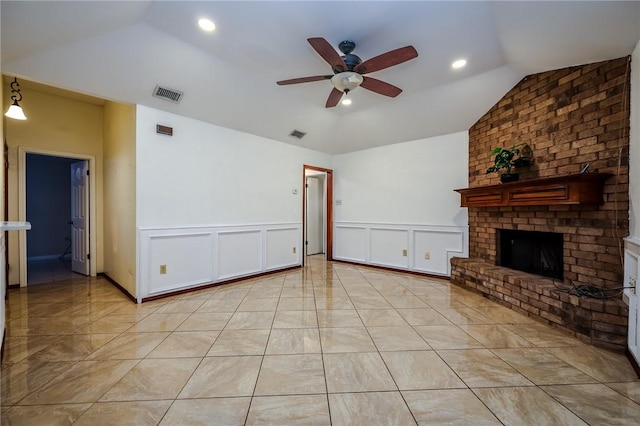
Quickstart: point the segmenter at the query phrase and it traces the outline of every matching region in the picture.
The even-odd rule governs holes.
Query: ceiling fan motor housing
[[[346,40],[341,42],[340,42],[338,47],[340,51],[345,55],[341,57],[347,67],[347,70],[341,69],[343,67],[338,67],[333,69],[334,73],[339,73],[345,71],[353,71],[353,69],[363,61],[357,55],[350,53],[355,49],[356,45],[354,41]]]
[[[342,57],[347,67],[348,72],[349,71],[353,71],[354,68],[362,62],[361,57],[360,59],[357,55],[351,54],[347,54]]]
[[[349,54],[354,50],[356,45],[354,41],[348,40],[343,40],[345,41],[340,42],[338,46],[339,50],[344,54],[347,55]]]

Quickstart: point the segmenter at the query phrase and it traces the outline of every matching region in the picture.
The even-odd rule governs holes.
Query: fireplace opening
[[[497,255],[498,265],[530,273],[563,280],[563,234],[558,233],[514,230],[497,229],[497,244],[498,250]]]

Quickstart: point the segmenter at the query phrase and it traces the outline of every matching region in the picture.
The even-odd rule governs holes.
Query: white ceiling
[[[1,1],[2,73],[36,82],[122,102],[141,104],[292,144],[335,154],[466,130],[524,76],[538,72],[621,57],[630,54],[640,38],[640,2],[582,1],[557,2],[474,2],[260,1],[118,1],[53,1]],[[397,98],[388,98],[360,88],[349,94],[354,103],[349,107],[323,108],[332,86],[328,80],[280,87],[274,83],[279,80],[332,73],[329,66],[306,42],[308,37],[323,37],[336,47],[341,40],[350,39],[357,43],[354,52],[364,60],[396,48],[413,44],[420,56],[410,61],[370,75],[404,89]],[[151,97],[156,84],[185,92],[183,99],[178,105]],[[203,33],[196,25],[197,18],[208,16],[218,25],[214,33]],[[451,61],[466,57],[469,66],[456,72],[450,68]],[[301,141],[288,135],[295,129],[308,133]],[[28,112],[28,98],[22,102]]]

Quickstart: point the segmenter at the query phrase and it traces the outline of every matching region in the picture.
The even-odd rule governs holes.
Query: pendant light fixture
[[[18,82],[16,77],[14,77],[14,80],[11,84],[11,92],[12,94],[11,99],[13,102],[5,114],[7,117],[19,120],[26,120],[27,118],[18,102],[22,100],[22,97]]]

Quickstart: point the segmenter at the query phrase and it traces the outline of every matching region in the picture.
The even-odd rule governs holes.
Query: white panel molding
[[[367,226],[352,224],[336,224],[334,221],[334,246],[333,255],[334,259],[362,263],[367,263],[370,256],[368,248],[370,245],[370,234]]]
[[[145,297],[166,293],[209,283],[214,278],[211,260],[213,255],[213,243],[214,233],[201,230],[186,232],[178,232],[170,230],[159,231],[152,234],[144,235],[140,245],[146,249],[146,256],[140,256],[141,262],[141,283],[140,294]],[[167,274],[160,274],[160,265],[166,265]]]
[[[468,257],[468,236],[467,227],[460,229],[413,229],[414,243],[413,248],[415,271],[446,276],[450,276],[451,265],[450,261],[452,257]],[[424,239],[429,242],[425,247],[421,247],[418,243]],[[424,254],[428,250],[431,254],[430,259],[426,259]]]
[[[334,228],[334,259],[339,260],[442,276],[450,276],[450,261],[452,257],[468,257],[468,226],[447,226],[423,224],[409,224],[366,222],[336,222]],[[358,243],[364,243],[360,256],[354,254],[354,247],[358,247]],[[408,253],[407,257],[402,256],[402,249],[407,249]],[[430,252],[430,259],[425,259],[425,252]],[[355,234],[357,242],[352,241]]]
[[[205,225],[187,226],[138,227],[137,261],[139,270],[137,286],[138,302],[148,297],[259,274],[301,265],[302,223],[271,223],[267,224],[257,224],[210,226]],[[167,264],[167,274],[160,274],[160,264]],[[292,247],[296,248],[296,253],[292,253]]]
[[[218,238],[216,259],[217,261],[217,277],[216,281],[222,281],[238,277],[248,276],[259,273],[264,270],[263,262],[264,240],[263,229],[235,229],[233,230],[220,230],[216,233]]]
[[[625,248],[633,250],[640,250],[640,238],[639,238],[632,236],[628,236],[624,238],[625,244]]]
[[[4,337],[6,317],[5,315],[6,305],[5,297],[6,291],[6,274],[4,274],[5,268],[5,232],[0,232],[0,271],[2,271],[2,278],[0,278],[0,343],[0,347],[4,342]]]
[[[407,228],[389,227],[372,226],[368,228],[369,232],[369,264],[373,265],[389,267],[400,269],[410,269],[409,261],[410,257],[408,255],[410,244],[410,238],[411,234]],[[407,250],[407,255],[403,256],[403,250]]]
[[[264,247],[263,252],[265,255],[265,270],[268,271],[289,267],[301,264],[301,256],[302,248],[300,244],[302,240],[301,227],[269,227],[265,229]]]

